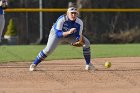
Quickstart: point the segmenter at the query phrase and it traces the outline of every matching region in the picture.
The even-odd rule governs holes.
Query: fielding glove
[[[77,47],[82,47],[83,46],[85,42],[84,41],[84,37],[82,36],[80,36],[80,39],[79,39],[75,42],[70,45]]]

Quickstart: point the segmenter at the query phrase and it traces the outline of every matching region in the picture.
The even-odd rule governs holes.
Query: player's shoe
[[[30,71],[35,71],[36,69],[36,65],[35,64],[31,64],[29,70]]]
[[[85,66],[85,70],[95,70],[95,68],[92,63],[89,63],[89,64]]]

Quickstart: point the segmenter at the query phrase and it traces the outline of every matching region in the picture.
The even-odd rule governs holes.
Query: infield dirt
[[[95,71],[86,71],[84,70],[85,64],[84,59],[63,60],[60,60],[44,61],[38,65],[38,70],[33,72],[29,72],[29,67],[32,62],[16,62],[6,63],[0,64],[0,93],[140,93],[140,57],[119,57],[117,58],[95,58],[93,64],[95,65],[96,69]],[[103,65],[106,60],[112,62],[112,67],[108,69],[106,69]]]

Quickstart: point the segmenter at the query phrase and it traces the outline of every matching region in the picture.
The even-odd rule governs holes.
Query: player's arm
[[[76,32],[76,28],[71,28],[69,31],[65,32],[64,32],[61,30],[54,29],[56,30],[56,34],[58,38],[65,37]]]
[[[76,32],[76,28],[71,28],[69,31],[65,32],[63,32],[63,37],[65,37]]]
[[[63,18],[59,18],[61,19],[58,19],[54,28],[56,32],[56,36],[59,38],[69,36],[67,35],[73,34],[76,30],[76,28],[72,28],[68,31],[64,32],[62,31],[63,25],[65,21]]]

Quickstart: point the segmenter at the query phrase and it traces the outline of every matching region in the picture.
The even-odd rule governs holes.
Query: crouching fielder
[[[83,23],[81,19],[76,16],[78,16],[78,12],[76,8],[75,7],[71,7],[67,9],[67,13],[65,15],[61,15],[57,20],[56,22],[52,27],[50,31],[50,32],[47,44],[45,48],[41,51],[40,52],[37,56],[33,63],[30,66],[29,70],[31,71],[35,71],[38,64],[53,52],[56,48],[60,42],[65,41],[69,43],[74,46],[81,47],[83,47],[83,54],[86,62],[85,66],[85,70],[95,69],[94,68],[94,67],[92,63],[91,64],[90,51],[90,43],[88,39],[82,35],[83,25]]]

